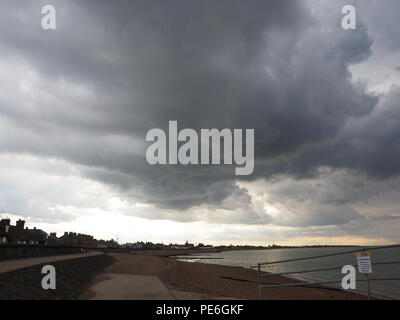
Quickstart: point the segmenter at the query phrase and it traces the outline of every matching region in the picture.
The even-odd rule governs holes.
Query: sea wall
[[[54,255],[72,254],[81,252],[81,247],[71,247],[51,246],[29,245],[0,245],[0,261],[5,260],[25,258]]]
[[[67,260],[51,262],[51,264],[56,270],[56,290],[43,290],[41,283],[44,276],[41,272],[43,264],[41,264],[0,274],[0,300],[53,300],[57,299],[70,300],[78,299],[80,295],[94,278],[98,274],[113,263],[113,258],[105,254],[99,255]]]

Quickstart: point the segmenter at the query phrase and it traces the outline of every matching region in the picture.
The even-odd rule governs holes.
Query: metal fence
[[[308,260],[319,259],[352,253],[369,251],[400,247],[400,244],[392,245],[369,247],[360,248],[353,250],[344,251],[340,252],[313,256],[284,260],[265,262],[261,262],[257,264],[258,276],[258,293],[261,297],[261,289],[271,288],[295,286],[325,285],[340,284],[343,280],[329,281],[302,282],[298,282],[279,284],[264,284],[262,280],[266,277],[281,275],[302,274],[314,272],[320,272],[332,270],[340,270],[344,267],[339,265],[323,268],[308,269],[275,273],[263,271],[262,267],[278,264]],[[367,282],[368,298],[371,299],[370,281],[399,281],[400,277],[384,278],[370,278],[368,274],[365,274],[365,278],[355,280],[358,282]],[[381,261],[375,263],[371,262],[372,266],[396,264],[400,264],[400,259],[395,261]],[[357,264],[352,266],[357,267]]]

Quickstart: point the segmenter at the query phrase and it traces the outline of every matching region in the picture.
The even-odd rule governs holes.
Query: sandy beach
[[[178,261],[167,256],[182,254],[182,250],[178,252],[172,251],[118,253],[108,253],[114,258],[115,262],[105,269],[105,273],[99,276],[96,281],[103,281],[107,278],[106,274],[115,275],[121,274],[130,275],[138,275],[158,277],[172,295],[180,299],[215,299],[224,298],[247,299],[293,299],[316,300],[350,300],[367,299],[362,295],[333,288],[318,286],[307,286],[263,289],[258,297],[257,280],[257,272],[251,269],[193,262]],[[272,284],[292,283],[298,281],[281,276],[271,276],[264,280],[265,283]],[[90,298],[91,293],[89,288],[82,297],[83,299]]]

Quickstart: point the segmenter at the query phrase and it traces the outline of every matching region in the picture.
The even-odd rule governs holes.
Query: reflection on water
[[[304,248],[259,250],[227,251],[219,253],[199,254],[195,255],[196,259],[183,261],[189,261],[232,266],[237,266],[249,268],[256,265],[259,262],[266,262],[299,258],[360,249],[356,247],[326,247],[324,248]],[[343,255],[309,260],[292,262],[265,266],[264,271],[271,272],[280,272],[297,271],[307,269],[314,269],[348,265],[349,264],[357,264],[355,253],[349,253]],[[381,297],[400,299],[400,281],[376,281],[371,283],[371,290],[373,295]],[[338,281],[342,279],[341,270],[331,270],[291,276],[294,278],[305,280],[334,281]],[[372,257],[371,256],[372,263],[394,261],[400,261],[400,248],[398,247],[371,251]],[[373,266],[373,273],[370,278],[400,278],[400,264],[393,264],[391,265],[383,265]],[[367,293],[366,283],[362,282],[357,282],[357,291]],[[357,277],[363,277],[365,276],[357,273]]]

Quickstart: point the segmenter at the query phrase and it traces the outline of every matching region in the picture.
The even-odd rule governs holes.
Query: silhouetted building
[[[65,232],[64,235],[59,238],[60,242],[65,245],[72,246],[77,246],[87,248],[96,248],[98,242],[93,236],[82,234],[71,232]]]
[[[29,244],[33,245],[38,244],[47,244],[47,240],[48,236],[47,233],[40,229],[36,229],[36,227],[32,229],[24,228],[25,224],[25,221],[20,219],[17,221],[15,226],[11,225],[10,219],[2,219],[0,222],[0,244]]]

